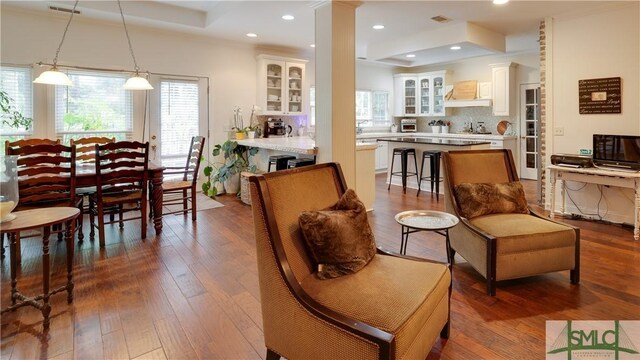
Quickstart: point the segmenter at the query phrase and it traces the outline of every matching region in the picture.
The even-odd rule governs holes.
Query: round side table
[[[75,220],[79,214],[79,209],[71,207],[51,207],[14,212],[16,217],[11,221],[0,224],[0,234],[8,234],[10,241],[11,291],[11,299],[12,305],[1,310],[1,313],[14,310],[23,306],[32,306],[40,310],[44,316],[43,329],[49,329],[49,316],[51,309],[49,302],[49,296],[67,290],[67,303],[73,302],[73,265],[74,243],[73,239]],[[43,293],[30,298],[20,293],[17,289],[16,271],[17,267],[16,240],[20,236],[19,232],[42,228],[43,239]],[[67,253],[67,284],[50,291],[50,271],[49,238],[51,231],[51,225],[66,224],[65,238]]]
[[[402,233],[400,253],[406,255],[407,246],[409,234],[421,231],[433,231],[445,237],[446,241],[446,251],[448,264],[451,264],[451,253],[448,230],[459,223],[459,219],[455,216],[451,214],[439,211],[423,210],[412,210],[399,213],[395,215],[395,219],[402,227]]]

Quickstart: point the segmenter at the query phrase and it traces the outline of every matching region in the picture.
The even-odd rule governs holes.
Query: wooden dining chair
[[[47,207],[74,207],[81,208],[81,201],[77,197],[75,191],[76,154],[74,146],[66,146],[59,144],[47,144],[43,145],[6,146],[6,155],[18,155],[18,177],[19,199],[16,211]],[[16,262],[20,263],[20,241],[18,235],[16,242],[18,256]],[[78,229],[82,228],[82,218],[78,216]],[[60,227],[53,230],[62,233],[63,229]]]
[[[185,167],[165,167],[164,175],[183,175],[181,180],[164,180],[162,186],[163,195],[169,195],[169,197],[163,199],[163,205],[177,205],[182,204],[183,209],[165,213],[166,214],[184,213],[186,215],[191,209],[192,217],[192,221],[196,221],[197,204],[196,199],[197,183],[199,168],[206,139],[202,136],[195,136],[191,138],[191,143]],[[150,209],[153,209],[153,197],[150,198],[151,204]],[[151,210],[149,217],[153,215]],[[191,206],[188,205],[191,201]]]
[[[147,205],[148,175],[148,156],[149,142],[144,143],[133,141],[121,141],[101,145],[95,144],[95,163],[97,182],[96,194],[90,197],[91,212],[90,217],[91,227],[95,227],[95,219],[97,215],[100,247],[105,247],[105,225],[115,223],[115,221],[104,222],[104,216],[108,214],[118,214],[119,218],[118,222],[122,225],[123,221],[141,219],[141,238],[146,239],[147,217],[146,218]],[[141,216],[132,218],[123,219],[123,213],[140,210]]]
[[[76,145],[76,160],[86,163],[95,163],[95,144],[101,144],[114,143],[117,139],[114,137],[85,137],[87,138],[70,139],[70,145]],[[89,197],[96,193],[96,187],[87,187],[85,188],[78,188],[76,191],[77,195],[81,197],[83,205],[81,215],[90,214]],[[94,228],[90,227],[90,238],[95,236]],[[115,214],[110,214],[110,221],[114,221],[115,218]]]
[[[53,139],[30,138],[28,139],[22,139],[11,142],[7,140],[5,143],[5,154],[8,154],[8,148],[15,148],[24,146],[43,145],[53,145],[60,144],[60,139],[52,140]]]

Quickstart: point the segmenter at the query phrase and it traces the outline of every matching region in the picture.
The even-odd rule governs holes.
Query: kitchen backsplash
[[[463,132],[465,124],[472,120],[474,130],[477,129],[478,122],[484,122],[485,129],[493,134],[497,134],[497,125],[501,120],[506,120],[512,123],[513,130],[517,134],[519,133],[517,119],[515,116],[508,117],[504,116],[492,116],[492,107],[468,107],[464,108],[451,108],[447,110],[447,116],[435,117],[417,117],[417,132],[431,132],[431,127],[427,124],[434,120],[441,120],[451,123],[449,133]],[[400,118],[395,118],[393,122],[399,125]],[[410,118],[409,115],[403,118]]]

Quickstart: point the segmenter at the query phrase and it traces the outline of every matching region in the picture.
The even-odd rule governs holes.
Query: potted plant
[[[30,118],[24,117],[20,111],[19,111],[11,104],[13,100],[4,90],[0,90],[0,109],[3,115],[7,115],[2,117],[2,124],[14,128],[25,128],[27,131],[31,126],[33,120]]]
[[[430,125],[433,133],[440,133],[443,122],[440,120],[433,120],[427,124]]]
[[[204,170],[205,176],[208,176],[208,181],[203,184],[203,190],[207,195],[212,194],[214,196],[219,193],[215,187],[216,184],[223,183],[226,193],[238,193],[240,186],[240,172],[245,171],[256,172],[256,165],[250,165],[249,159],[258,152],[258,148],[239,145],[235,140],[228,140],[221,144],[216,144],[212,152],[213,156],[223,155],[225,161],[219,166],[207,166]]]

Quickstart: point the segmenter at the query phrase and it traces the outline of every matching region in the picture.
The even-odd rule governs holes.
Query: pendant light
[[[55,85],[72,86],[73,84],[67,75],[57,69],[57,62],[59,53],[63,44],[69,27],[73,17],[76,11],[78,0],[76,0],[68,22],[63,33],[63,35],[56,52],[53,62],[51,70],[46,71],[40,74],[40,76],[33,81],[34,83]]]
[[[126,25],[125,20],[122,9],[120,0],[117,0],[117,2],[122,20],[123,25],[127,39],[131,56],[133,60],[135,73],[133,77],[129,78],[124,85],[124,89],[133,90],[150,90],[154,88],[150,84],[146,78],[140,76],[140,70],[135,57],[131,42]]]

